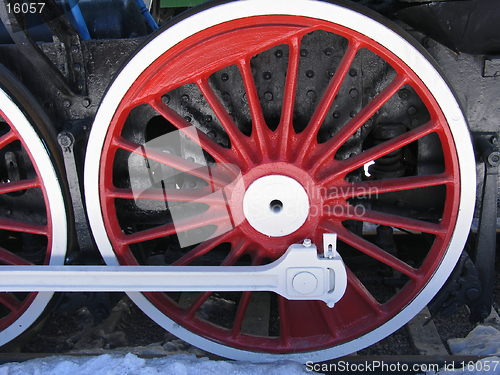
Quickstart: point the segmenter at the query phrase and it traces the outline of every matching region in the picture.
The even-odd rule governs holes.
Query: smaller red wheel
[[[66,251],[67,239],[67,225],[66,212],[59,180],[49,153],[58,153],[48,138],[41,139],[38,130],[48,135],[49,131],[35,102],[7,71],[0,66],[0,265],[41,265],[45,264],[62,265]],[[49,292],[39,293],[19,293],[1,292],[0,297],[0,345],[4,345],[22,333],[31,326],[45,309],[53,294]]]

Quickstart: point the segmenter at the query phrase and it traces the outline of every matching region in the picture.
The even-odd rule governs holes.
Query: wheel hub
[[[249,186],[245,193],[243,200],[243,211],[245,217],[253,228],[259,232],[272,237],[280,237],[288,235],[299,229],[305,222],[309,214],[310,203],[307,193],[300,183],[294,179],[283,175],[269,175],[257,179]]]

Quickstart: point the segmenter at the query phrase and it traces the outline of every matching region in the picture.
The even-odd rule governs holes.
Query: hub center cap
[[[305,190],[295,179],[280,175],[272,175],[262,177],[254,181],[248,188],[245,193],[243,201],[243,212],[250,225],[256,230],[266,235],[273,237],[280,237],[288,235],[294,232],[302,226],[308,217],[310,205],[309,199]]]

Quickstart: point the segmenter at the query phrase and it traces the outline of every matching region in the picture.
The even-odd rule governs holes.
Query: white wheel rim
[[[346,355],[377,342],[405,324],[428,303],[444,283],[456,264],[467,239],[475,204],[476,174],[473,149],[465,119],[453,94],[445,81],[428,60],[411,44],[391,29],[360,13],[334,4],[311,0],[242,0],[207,9],[177,23],[154,38],[130,60],[109,89],[96,116],[89,140],[89,149],[100,151],[87,153],[85,164],[85,193],[90,224],[100,250],[107,264],[116,265],[117,261],[105,229],[100,208],[99,189],[100,156],[110,122],[124,94],[147,67],[167,50],[191,35],[217,24],[246,17],[269,15],[291,15],[315,18],[344,26],[369,37],[396,55],[416,73],[434,96],[447,120],[452,133],[458,155],[460,174],[460,206],[455,228],[446,253],[439,268],[417,297],[397,315],[376,329],[362,336],[332,348],[305,353],[279,354],[256,353],[227,347],[203,338],[188,331],[164,315],[140,293],[129,293],[130,298],[149,316],[160,325],[179,337],[206,350],[229,358],[256,361],[270,361],[286,359],[302,362],[309,361],[320,361]]]

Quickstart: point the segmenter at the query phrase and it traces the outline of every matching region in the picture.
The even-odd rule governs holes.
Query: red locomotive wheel
[[[353,9],[317,0],[273,1],[249,0],[199,8],[156,35],[131,59],[110,88],[98,111],[89,142],[89,150],[85,172],[86,195],[92,229],[102,254],[109,264],[260,265],[277,259],[292,244],[308,238],[322,250],[322,233],[336,233],[348,276],[347,292],[332,310],[319,301],[290,301],[271,293],[135,293],[130,296],[153,319],[174,334],[206,350],[231,358],[258,360],[281,358],[319,361],[359,350],[392,333],[419,312],[441,288],[461,253],[472,218],[475,190],[475,168],[469,132],[459,107],[445,81],[419,48],[382,22]]]
[[[67,241],[66,214],[61,188],[48,149],[52,150],[51,145],[43,141],[37,131],[48,130],[42,121],[34,101],[2,67],[0,73],[0,194],[0,265],[22,265],[41,264],[63,265]],[[43,311],[53,295],[51,292],[37,293],[14,293],[2,292],[0,296],[0,345],[7,343],[22,333],[33,324]],[[57,236],[55,224],[57,220]]]

